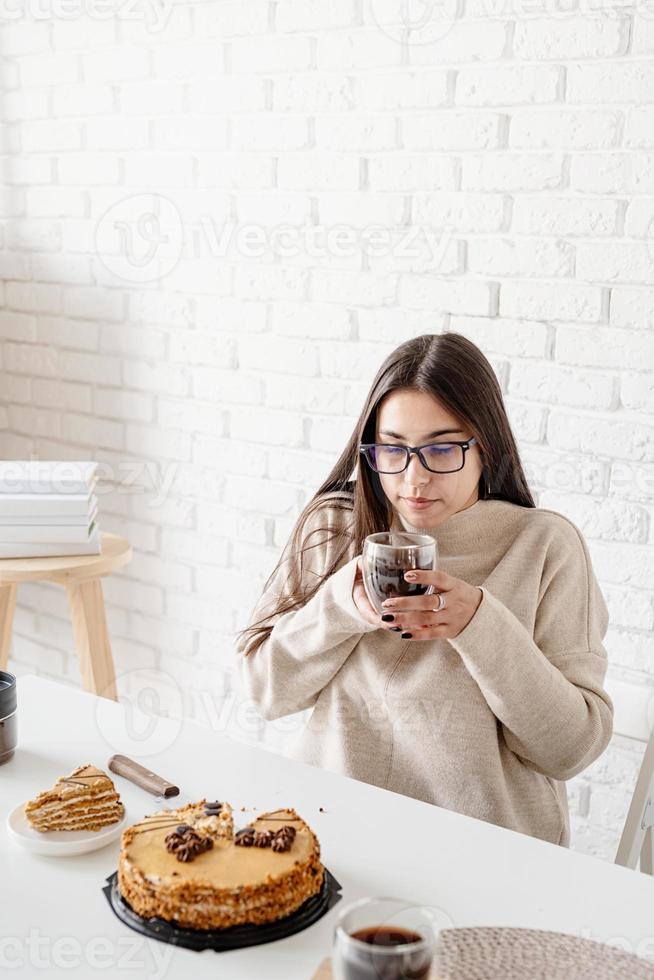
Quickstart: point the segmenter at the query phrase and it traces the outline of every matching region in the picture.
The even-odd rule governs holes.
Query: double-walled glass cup
[[[375,610],[381,614],[384,610],[382,604],[385,599],[396,596],[412,596],[433,594],[434,586],[416,582],[408,582],[404,577],[405,572],[413,569],[420,570],[435,570],[437,566],[438,550],[436,541],[431,535],[402,531],[389,531],[372,534],[365,539],[362,555],[362,576],[368,599]]]
[[[333,940],[332,963],[335,980],[430,980],[438,975],[437,944],[440,925],[429,908],[394,898],[383,897],[361,899],[344,908],[336,922]]]

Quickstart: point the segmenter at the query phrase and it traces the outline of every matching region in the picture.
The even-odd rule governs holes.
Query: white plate
[[[54,831],[40,832],[31,827],[23,810],[23,803],[8,814],[6,824],[9,837],[25,848],[35,853],[54,856],[67,856],[85,853],[101,848],[117,839],[128,824],[127,811],[121,820],[98,831],[79,830],[73,831]]]

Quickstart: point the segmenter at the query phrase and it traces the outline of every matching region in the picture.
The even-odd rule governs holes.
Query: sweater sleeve
[[[607,654],[602,642],[608,626],[608,609],[593,572],[587,546],[581,533],[568,521],[545,563],[533,633],[485,586],[481,586],[484,596],[474,616],[458,636],[450,640],[479,686],[487,702],[501,724],[506,744],[529,767],[556,780],[567,780],[582,771],[604,751],[613,733],[613,704],[603,685],[607,667]]]
[[[316,593],[301,607],[276,616],[272,630],[263,643],[253,653],[246,655],[244,638],[237,643],[240,676],[245,690],[265,719],[272,720],[313,706],[322,690],[331,680],[354,649],[362,635],[377,628],[365,620],[357,608],[352,595],[358,555],[346,562],[324,581]],[[259,620],[279,596],[287,594],[288,544],[279,568],[253,610],[251,621]],[[322,544],[308,551],[303,572],[306,578],[323,572],[332,560],[330,545]],[[320,526],[330,521],[329,508],[321,508],[307,520],[305,541],[314,533],[316,524]]]

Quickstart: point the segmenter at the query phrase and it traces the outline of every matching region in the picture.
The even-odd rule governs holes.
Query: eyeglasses
[[[359,450],[364,456],[370,467],[376,472],[388,474],[396,474],[404,471],[409,465],[411,454],[415,453],[428,471],[440,473],[451,473],[462,469],[465,462],[465,452],[478,441],[474,437],[469,440],[425,445],[414,447],[383,444],[361,444]]]

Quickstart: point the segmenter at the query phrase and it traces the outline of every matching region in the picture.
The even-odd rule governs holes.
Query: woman
[[[613,705],[603,686],[608,659],[602,642],[609,622],[607,608],[593,572],[586,543],[577,527],[562,514],[534,507],[495,374],[479,348],[459,334],[423,335],[400,345],[379,369],[354,432],[340,459],[299,518],[292,535],[255,608],[251,625],[240,633],[237,646],[245,686],[264,718],[271,719],[314,707],[294,752],[303,761],[567,847],[571,836],[565,783],[601,755],[612,735]],[[360,556],[366,535],[393,528],[430,533],[438,542],[439,570],[416,573],[415,580],[435,586],[436,595],[391,599],[382,616],[370,605],[362,581]],[[357,480],[348,481],[359,460]]]

